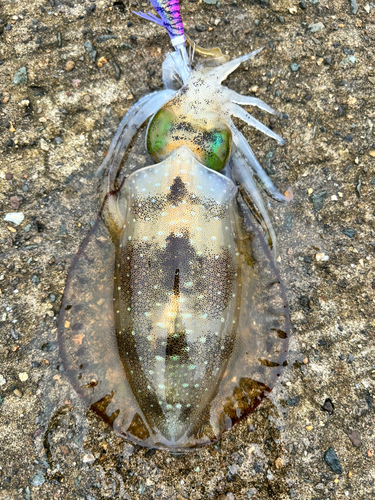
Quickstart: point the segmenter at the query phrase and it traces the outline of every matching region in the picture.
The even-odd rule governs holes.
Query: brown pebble
[[[97,65],[100,68],[105,64],[108,62],[106,58],[104,57],[102,57],[98,60]]]
[[[275,461],[275,465],[276,469],[280,469],[284,466],[283,465],[281,457],[278,457]]]
[[[10,204],[12,208],[16,210],[18,209],[20,205],[20,201],[23,199],[17,196],[13,196],[11,197],[10,198]]]
[[[9,173],[6,173],[6,180],[12,180],[13,178],[13,174]]]
[[[374,451],[370,449],[370,450],[367,451],[367,456],[370,458],[372,458],[374,454]]]
[[[353,474],[351,471],[349,471],[347,476],[350,480],[352,478]]]
[[[362,443],[360,435],[358,431],[354,430],[349,434],[349,438],[354,446],[356,447],[360,447]]]
[[[89,95],[85,95],[83,99],[84,99],[85,102],[90,102],[91,98]]]
[[[75,67],[75,62],[73,61],[68,61],[66,64],[65,69],[67,72],[72,71]]]
[[[19,397],[20,398],[22,397],[22,393],[17,387],[13,392],[15,396]]]

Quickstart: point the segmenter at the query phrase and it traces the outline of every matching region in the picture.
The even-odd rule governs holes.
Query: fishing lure
[[[260,165],[246,140],[233,124],[232,117],[237,117],[283,144],[282,139],[244,110],[240,105],[256,106],[270,113],[278,114],[260,99],[240,95],[221,85],[222,81],[243,62],[253,58],[259,50],[225,63],[221,58],[191,69],[177,0],[150,0],[159,17],[149,13],[138,14],[165,27],[175,48],[163,63],[164,90],[147,95],[131,108],[121,122],[100,169],[102,202],[100,215],[82,245],[70,269],[59,320],[60,351],[68,377],[79,394],[119,434],[143,446],[184,451],[215,441],[227,430],[258,406],[274,385],[285,364],[289,323],[286,300],[275,263],[275,235],[259,184],[276,200],[287,201],[288,197],[278,192]],[[129,146],[147,119],[146,137],[138,139],[127,157]],[[261,225],[265,228],[270,245],[266,243]]]

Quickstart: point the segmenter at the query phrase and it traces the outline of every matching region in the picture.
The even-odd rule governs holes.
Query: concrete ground
[[[0,7],[0,354],[0,499],[195,499],[338,499],[369,500],[375,497],[375,397],[374,296],[375,218],[375,69],[374,65],[375,3],[355,2],[333,0],[181,1],[181,12],[189,36],[203,47],[218,46],[232,58],[264,45],[265,49],[252,64],[243,65],[227,79],[227,86],[243,94],[255,95],[289,116],[279,120],[261,113],[254,114],[286,139],[283,147],[242,124],[241,128],[279,189],[293,188],[294,200],[288,207],[272,202],[271,210],[279,236],[279,265],[289,300],[292,328],[288,367],[268,400],[215,444],[184,456],[144,449],[125,442],[83,404],[66,380],[58,354],[56,321],[70,264],[98,210],[96,171],[123,115],[141,96],[162,87],[161,64],[171,45],[162,29],[134,16],[130,10],[147,8],[145,3],[105,0],[36,0],[32,2],[5,0]],[[7,214],[22,212],[24,218],[20,224],[4,219]]]

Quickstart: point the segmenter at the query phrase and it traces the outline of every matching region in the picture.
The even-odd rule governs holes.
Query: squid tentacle
[[[100,174],[104,171],[107,176],[107,180],[103,189],[104,197],[107,192],[111,192],[115,190],[115,183],[118,171],[127,148],[135,135],[141,126],[148,118],[154,114],[169,100],[174,96],[175,91],[171,89],[167,89],[159,92],[153,93],[150,99],[144,99],[140,106],[136,105],[132,107],[121,122],[115,138],[112,142],[114,146],[100,166],[97,173]]]
[[[141,98],[137,103],[132,106],[122,119],[111,142],[105,158],[97,170],[97,176],[104,172],[109,162],[112,155],[115,151],[120,137],[123,131],[127,124],[132,118],[136,112],[154,96],[159,92],[154,92]]]
[[[281,117],[283,114],[277,111],[260,99],[254,97],[246,96],[239,94],[233,90],[229,90],[229,95],[228,93],[229,100],[233,103],[243,105],[255,106],[271,114]]]
[[[209,72],[206,76],[208,78],[216,78],[220,82],[226,79],[229,74],[236,70],[241,63],[253,58],[265,47],[262,47],[250,53],[235,59],[215,68]]]
[[[251,148],[242,134],[242,133],[237,130],[233,123],[231,123],[231,129],[232,133],[233,141],[237,149],[243,154],[247,161],[248,166],[252,169],[259,180],[264,186],[265,190],[271,197],[277,201],[285,202],[290,201],[292,196],[291,193],[286,196],[279,192],[272,182],[272,181],[263,169]]]
[[[241,107],[233,103],[230,107],[230,111],[232,115],[240,119],[245,122],[249,125],[264,133],[277,141],[281,145],[285,144],[285,140],[281,138],[281,137],[259,121],[253,117]]]
[[[271,241],[271,246],[273,253],[275,261],[277,256],[276,241],[277,240],[275,231],[272,224],[267,208],[257,186],[251,170],[243,167],[243,159],[236,150],[232,156],[232,169],[233,179],[242,186],[248,196],[249,196],[255,207],[264,221],[268,233]]]

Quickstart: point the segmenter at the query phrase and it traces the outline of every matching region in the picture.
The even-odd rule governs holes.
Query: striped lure
[[[141,17],[156,23],[165,28],[171,39],[172,44],[176,44],[175,40],[177,39],[179,44],[185,41],[183,25],[180,12],[179,1],[177,0],[150,0],[150,2],[159,16],[159,18],[151,13],[135,13]]]
[[[222,85],[222,81],[243,62],[254,57],[258,51],[220,65],[203,65],[193,70],[181,39],[163,65],[164,90],[147,95],[131,108],[120,124],[100,169],[102,204],[99,218],[82,245],[70,270],[59,321],[60,350],[67,374],[75,388],[88,405],[113,427],[117,433],[143,446],[169,449],[182,452],[215,441],[227,430],[258,406],[274,385],[285,363],[289,322],[285,296],[275,264],[275,234],[259,186],[260,182],[269,194],[281,202],[289,198],[278,192],[259,164],[245,138],[232,123],[233,115],[282,143],[282,139],[246,112],[240,105],[256,106],[270,113],[276,112],[258,99],[237,94]],[[160,17],[158,22],[177,38],[182,36],[178,3],[153,3]],[[266,242],[258,221],[263,223],[273,248],[273,254]],[[137,135],[143,124],[148,121],[147,130]],[[154,16],[147,14],[142,16],[154,21]]]

